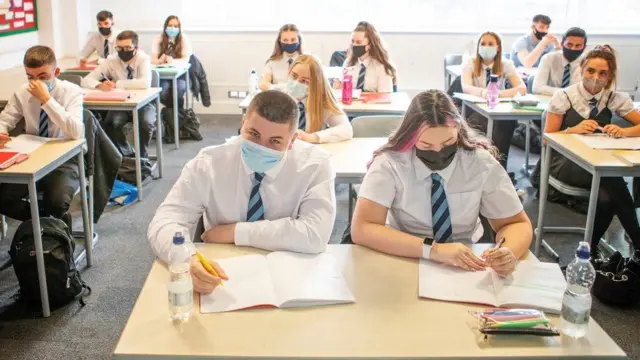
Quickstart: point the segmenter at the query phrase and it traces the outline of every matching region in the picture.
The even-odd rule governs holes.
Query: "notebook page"
[[[205,295],[201,294],[201,313],[213,313],[230,311],[265,305],[277,306],[277,302],[266,258],[262,255],[248,255],[217,260],[218,262],[225,271],[230,280],[224,282],[224,285],[216,288],[211,294]]]
[[[273,252],[266,256],[274,283],[276,295],[282,307],[295,307],[334,304],[356,302],[335,259],[329,254],[325,253],[313,255],[284,252]]]
[[[0,152],[16,152],[25,154],[29,154],[37,149],[52,139],[50,138],[46,138],[33,135],[22,134],[16,137],[15,137],[2,148]]]
[[[493,271],[492,273],[499,306],[518,307],[534,307],[549,312],[560,313],[563,295],[566,287],[566,282],[557,263],[549,263],[530,261],[520,261],[512,274],[506,277],[501,277]]]
[[[593,149],[616,149],[635,150],[640,149],[640,142],[638,138],[632,137],[619,138],[611,137],[605,134],[594,134],[590,135],[572,134],[584,143],[589,147]]]

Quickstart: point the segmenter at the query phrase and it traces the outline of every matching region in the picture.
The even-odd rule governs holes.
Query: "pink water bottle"
[[[490,75],[490,80],[489,84],[487,88],[487,105],[490,110],[496,107],[498,103],[499,94],[500,90],[498,85],[499,77],[496,75]]]
[[[342,103],[346,105],[348,105],[352,104],[353,97],[352,93],[353,89],[353,79],[352,75],[344,75],[342,83]]]

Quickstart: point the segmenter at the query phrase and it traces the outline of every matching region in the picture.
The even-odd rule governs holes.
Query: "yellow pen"
[[[201,253],[197,250],[196,249],[196,254],[199,260],[205,269],[211,274],[219,278],[220,278],[220,286],[223,286],[222,279],[211,265]]]

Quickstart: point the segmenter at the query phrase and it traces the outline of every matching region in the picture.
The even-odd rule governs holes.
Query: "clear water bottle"
[[[176,232],[173,239],[173,244],[168,255],[170,276],[168,287],[169,307],[170,315],[173,320],[180,320],[185,321],[189,319],[193,306],[193,284],[190,272],[190,260],[192,255],[190,249],[185,243],[185,239],[181,232]]]
[[[252,96],[253,95],[257,94],[259,82],[258,81],[258,77],[257,73],[255,69],[252,69],[250,73],[249,82],[249,92]]]
[[[499,94],[500,90],[498,84],[500,78],[496,75],[491,74],[490,77],[490,81],[487,87],[487,104],[489,109],[492,109],[496,107],[498,103]]]
[[[590,248],[588,243],[584,242],[580,242],[577,250],[575,259],[568,266],[566,270],[567,289],[564,294],[561,312],[561,320],[560,329],[566,335],[573,338],[580,338],[586,335],[588,328],[588,324],[592,302],[590,290],[595,280],[596,273],[594,268],[590,261]]]

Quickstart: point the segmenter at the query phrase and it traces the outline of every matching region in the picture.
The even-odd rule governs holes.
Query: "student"
[[[514,63],[516,67],[520,67],[531,68],[538,67],[541,58],[546,54],[561,48],[560,43],[554,35],[548,33],[549,28],[552,20],[546,15],[539,14],[534,16],[532,23],[532,29],[531,33],[523,35],[513,45],[510,58]]]
[[[117,35],[116,49],[118,53],[118,57],[111,57],[82,79],[82,86],[91,89],[95,88],[105,91],[110,91],[116,89],[148,89],[151,85],[151,66],[149,56],[138,48],[138,35],[132,31],[124,31]],[[114,143],[124,157],[132,157],[136,154],[128,143],[124,129],[124,125],[133,120],[130,111],[109,111],[102,123],[105,132]],[[150,103],[138,110],[140,144],[141,158],[148,157],[148,148],[150,139],[155,127],[156,117],[156,110],[155,105]]]
[[[356,27],[352,33],[351,46],[347,51],[347,56],[344,65],[347,74],[352,76],[354,89],[359,89],[365,92],[390,93],[394,91],[394,86],[396,78],[396,70],[390,61],[388,52],[384,47],[379,34],[374,27],[369,22],[361,21]],[[337,88],[342,86],[336,83]]]
[[[53,50],[45,46],[34,46],[27,50],[23,61],[28,81],[9,100],[7,105],[0,115],[0,148],[4,147],[10,140],[8,133],[24,118],[25,130],[27,134],[43,137],[75,140],[84,138],[85,134],[83,119],[83,98],[81,88],[69,82],[56,79],[60,72]],[[43,194],[40,205],[40,216],[45,217],[49,216],[70,220],[67,213],[72,199],[79,186],[79,173],[78,164],[75,157],[54,170],[36,183],[37,190]],[[22,199],[29,197],[27,185],[2,183],[0,187],[0,213],[23,222],[31,218],[30,203]]]
[[[259,87],[261,91],[276,89],[284,91],[288,80],[289,69],[291,65],[303,52],[302,43],[302,35],[296,25],[292,24],[286,24],[280,28],[278,35],[275,41],[273,53],[267,61],[264,68],[262,78]]]
[[[475,55],[469,62],[463,65],[462,82],[462,88],[464,93],[486,98],[489,75],[499,75],[499,85],[501,90],[498,97],[512,97],[518,93],[526,94],[526,87],[517,73],[512,61],[502,58],[502,40],[497,33],[488,31],[481,34],[478,40]],[[493,130],[492,139],[502,156],[500,162],[506,170],[508,155],[511,141],[517,121],[493,121]],[[472,125],[487,133],[487,119],[475,112],[468,112],[467,117]],[[511,89],[504,89],[507,81],[512,85]]]
[[[189,232],[203,215],[206,231],[201,237],[204,242],[226,243],[272,250],[284,250],[312,254],[324,252],[331,235],[336,212],[334,187],[335,173],[331,166],[329,155],[318,147],[296,140],[298,124],[298,107],[290,95],[273,90],[257,94],[252,100],[242,121],[241,136],[220,145],[205,148],[192,160],[186,164],[178,180],[158,209],[149,226],[148,237],[152,249],[160,259],[166,262],[173,236],[178,230],[190,239]],[[220,281],[205,271],[196,258],[192,256],[191,271],[196,292],[210,293]]]
[[[289,78],[286,91],[298,102],[299,115],[298,139],[311,143],[319,143],[336,142],[351,139],[353,135],[353,130],[347,116],[338,104],[324,75],[320,61],[312,55],[306,54],[300,56],[293,62],[289,72]],[[324,129],[327,125],[330,128]]]
[[[80,65],[84,66],[88,64],[100,64],[110,55],[116,54],[115,45],[116,37],[118,33],[113,27],[113,15],[110,11],[103,10],[98,13],[96,17],[98,22],[98,33],[93,33],[90,35],[81,51]],[[88,57],[95,53],[99,56],[97,60],[88,60]]]
[[[478,135],[461,117],[451,99],[438,89],[419,93],[412,101],[403,121],[387,143],[376,152],[361,186],[352,224],[351,232],[354,243],[393,255],[416,258],[424,258],[474,271],[481,271],[489,267],[501,274],[508,274],[514,270],[517,260],[528,251],[532,236],[532,227],[507,174],[496,159],[497,151],[488,140]],[[486,217],[496,233],[496,240],[506,239],[500,249],[487,251],[482,256],[486,261],[475,255],[461,241],[477,241],[483,229],[479,221],[479,213]]]
[[[562,52],[552,52],[542,57],[537,75],[535,77],[533,87],[533,93],[538,94],[551,96],[557,91],[581,81],[581,70],[580,68],[581,56],[586,46],[587,38],[586,32],[582,28],[572,27],[564,35],[562,39]]]
[[[151,61],[155,65],[164,65],[187,66],[192,53],[191,43],[187,35],[182,32],[181,27],[181,22],[177,16],[171,14],[165,21],[162,34],[158,35],[154,40]],[[160,97],[163,104],[168,107],[173,107],[173,95],[172,80],[165,79],[160,81],[160,85],[162,89]],[[186,81],[182,79],[177,80],[178,90],[178,108],[183,107],[184,95],[187,91],[186,86]]]
[[[602,131],[610,136],[621,137],[640,137],[640,113],[633,108],[633,103],[627,93],[615,91],[614,86],[617,73],[617,64],[614,50],[608,44],[589,51],[581,61],[582,81],[554,94],[548,106],[545,127],[545,133],[562,132],[572,134],[592,134],[602,126]],[[591,244],[592,252],[597,250],[597,244],[611,223],[613,216],[617,216],[631,240],[636,251],[640,250],[640,229],[636,215],[634,202],[622,177],[601,177]],[[590,189],[592,176],[575,163],[554,151],[550,166],[550,175],[568,185]],[[614,112],[634,125],[628,128],[622,128],[610,123]]]

